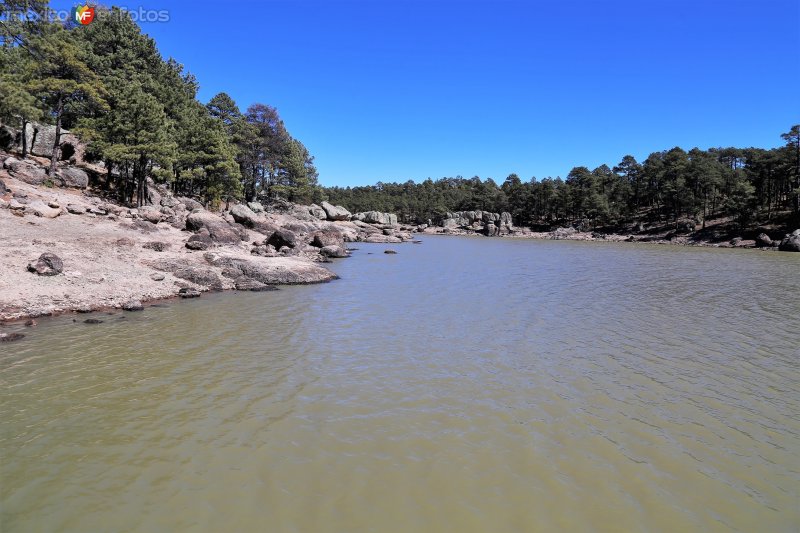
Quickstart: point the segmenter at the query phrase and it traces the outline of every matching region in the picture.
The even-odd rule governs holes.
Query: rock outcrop
[[[477,210],[474,211],[448,212],[439,222],[440,227],[450,230],[458,229],[468,233],[482,234],[488,236],[506,235],[514,232],[511,214],[507,212],[497,213],[485,211]]]
[[[88,187],[89,181],[88,174],[82,169],[75,167],[65,167],[59,169],[56,173],[56,179],[61,187],[84,189]]]
[[[14,157],[8,157],[3,163],[4,168],[8,170],[11,176],[24,182],[33,185],[43,185],[48,178],[45,169],[30,161],[26,160],[20,160]]]
[[[327,202],[322,202],[321,208],[325,211],[328,220],[335,221],[347,221],[351,219],[351,213],[345,208],[341,206],[334,206]]]
[[[779,246],[780,251],[796,252],[800,252],[800,229],[798,229],[789,234],[785,235]]]
[[[241,236],[229,223],[219,216],[207,211],[194,211],[186,218],[186,228],[193,231],[198,231],[205,229],[212,241],[219,243],[232,244],[241,242]]]

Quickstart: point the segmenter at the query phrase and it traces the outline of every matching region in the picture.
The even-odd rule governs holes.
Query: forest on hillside
[[[492,179],[454,177],[420,182],[387,183],[351,188],[332,187],[324,190],[330,201],[357,212],[372,209],[397,213],[401,220],[418,222],[435,221],[448,212],[472,210],[507,211],[511,213],[515,224],[529,226],[568,224],[581,220],[593,227],[619,224],[634,217],[667,222],[687,217],[704,224],[707,219],[723,216],[733,217],[741,227],[772,220],[777,216],[792,213],[797,217],[800,186],[800,126],[796,125],[782,135],[785,145],[776,149],[744,148],[682,149],[678,147],[651,154],[641,163],[628,154],[612,168],[604,164],[592,170],[584,166],[574,167],[566,177],[523,180],[516,174],[511,174],[500,185]]]
[[[752,148],[671,149],[653,153],[640,162],[628,154],[613,166],[574,167],[565,178],[524,179],[512,173],[501,184],[492,179],[453,177],[355,187],[320,187],[313,157],[300,140],[292,137],[274,106],[255,102],[243,111],[227,93],[219,93],[205,104],[197,100],[198,81],[173,58],[163,59],[153,39],[146,35],[123,9],[98,7],[95,20],[86,26],[49,20],[47,0],[6,0],[0,7],[0,121],[22,132],[29,122],[49,123],[77,134],[88,144],[87,159],[102,162],[107,172],[103,185],[131,204],[140,204],[145,200],[147,177],[169,185],[176,193],[195,196],[211,207],[225,201],[282,198],[301,203],[329,201],[355,212],[373,210],[397,213],[402,222],[419,223],[438,219],[448,212],[470,210],[509,211],[516,225],[551,225],[587,221],[590,226],[615,225],[635,217],[668,222],[687,216],[701,222],[717,217],[730,217],[743,227],[781,217],[800,223],[800,124],[782,134],[783,146],[774,149]],[[49,172],[54,173],[60,150],[55,142]],[[26,157],[23,134],[21,156]]]
[[[94,21],[84,26],[53,20],[46,0],[6,0],[0,7],[0,121],[22,132],[31,121],[56,125],[56,139],[63,128],[77,134],[88,144],[87,159],[102,162],[107,170],[107,186],[116,190],[121,200],[140,204],[145,199],[146,177],[168,184],[178,193],[197,196],[212,206],[226,200],[279,195],[301,203],[319,199],[318,174],[311,156],[302,142],[290,135],[274,106],[256,102],[242,111],[228,94],[220,93],[204,104],[197,100],[198,81],[175,60],[162,58],[153,39],[143,33],[127,12],[117,7],[98,7]],[[51,156],[50,174],[54,172],[59,157],[57,140]],[[28,156],[22,135],[22,157]]]

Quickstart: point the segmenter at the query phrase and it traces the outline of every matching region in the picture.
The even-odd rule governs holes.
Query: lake
[[[282,288],[270,293],[219,293],[130,313],[75,315],[44,319],[22,341],[0,345],[0,529],[5,532],[58,531],[374,531],[383,532],[644,531],[798,531],[800,517],[800,254],[669,246],[431,236],[420,245],[370,245],[358,243],[352,258],[331,265],[342,279],[325,285]],[[87,316],[104,320],[100,325],[83,324]]]

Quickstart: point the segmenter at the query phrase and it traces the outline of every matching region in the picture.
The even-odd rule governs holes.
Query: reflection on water
[[[343,279],[323,286],[286,288],[277,293],[219,294],[134,314],[97,315],[104,323],[90,326],[65,317],[44,321],[22,342],[0,345],[0,528],[4,531],[552,531],[556,530],[745,531],[796,531],[800,526],[800,288],[800,254],[583,243],[429,237],[422,246],[401,246],[395,256],[384,255],[382,245],[361,245],[355,257],[334,266]]]

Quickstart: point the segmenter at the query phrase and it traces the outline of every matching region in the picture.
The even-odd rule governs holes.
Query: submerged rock
[[[19,333],[0,333],[0,342],[10,342],[17,341],[23,339],[26,335]]]
[[[182,298],[196,298],[200,297],[201,293],[195,289],[184,287],[179,290],[178,296]]]
[[[128,311],[143,311],[144,307],[140,300],[129,300],[122,305],[122,309]]]

